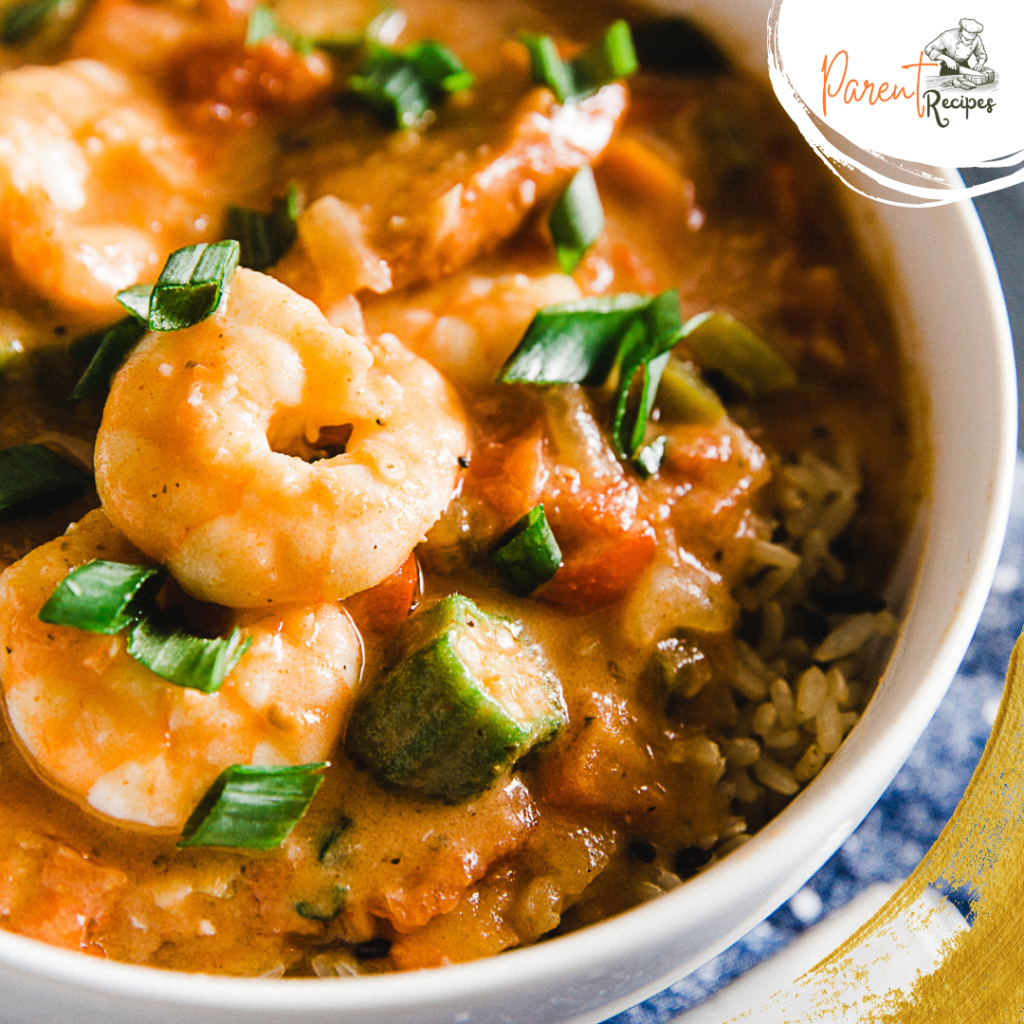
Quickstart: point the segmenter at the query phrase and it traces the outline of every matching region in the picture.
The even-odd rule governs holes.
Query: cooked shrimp
[[[331,122],[300,155],[284,158],[287,176],[302,182],[310,198],[334,197],[343,205],[324,208],[314,202],[300,219],[300,241],[274,273],[321,304],[335,289],[339,270],[354,287],[379,292],[439,280],[513,235],[533,211],[554,199],[578,169],[599,159],[616,132],[629,104],[626,89],[618,82],[577,103],[558,104],[547,89],[530,87],[526,68],[505,59],[498,72],[480,81],[472,93],[447,105],[427,133],[368,133],[363,123]],[[351,260],[333,239],[338,221],[343,222],[346,243],[352,237],[367,253],[360,262],[368,269],[352,276]]]
[[[448,504],[468,439],[464,416],[452,387],[429,364],[386,335],[369,345],[328,323],[314,305],[266,275],[239,269],[224,308],[200,324],[183,331],[147,335],[114,380],[96,445],[97,486],[110,519],[139,548],[168,567],[185,590],[197,598],[234,607],[264,607],[270,602],[340,599],[375,585],[397,569]]]
[[[468,269],[415,292],[392,293],[367,300],[364,312],[368,329],[373,332],[388,331],[399,335],[410,348],[424,357],[456,383],[473,387],[492,383],[501,366],[522,337],[536,311],[543,306],[581,298],[581,291],[571,275],[548,272],[547,266],[535,273],[488,273],[476,263],[472,272]]]
[[[348,617],[337,603],[292,607],[271,613],[241,612],[231,618],[254,641],[218,691],[211,694],[166,683],[128,655],[124,635],[108,636],[40,622],[36,614],[67,571],[94,558],[139,563],[147,560],[115,530],[102,510],[93,511],[62,537],[41,546],[0,575],[0,678],[8,720],[32,766],[43,778],[77,802],[107,817],[143,826],[180,828],[207,788],[222,770],[232,764],[301,764],[328,758],[346,716],[361,667],[361,639]]]
[[[57,306],[83,312],[115,312],[114,292],[138,281],[154,278],[171,250],[215,235],[225,203],[237,201],[223,172],[238,155],[230,145],[219,148],[184,131],[157,97],[137,79],[91,60],[76,60],[53,66],[27,66],[0,75],[0,266],[7,261],[22,281]],[[262,147],[250,137],[245,157],[242,191],[253,186]]]

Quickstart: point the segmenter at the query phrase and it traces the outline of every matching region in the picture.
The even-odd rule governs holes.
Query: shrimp
[[[113,382],[98,435],[95,459],[98,491],[110,519],[140,550],[168,567],[185,591],[197,598],[234,607],[266,607],[267,603],[341,599],[369,588],[396,571],[448,504],[468,441],[464,414],[454,390],[434,368],[386,334],[368,344],[329,324],[316,307],[274,279],[252,271],[237,270],[226,303],[212,317],[184,331],[146,335]]]
[[[94,558],[141,564],[147,560],[115,530],[102,510],[94,510],[64,535],[34,550],[0,575],[0,678],[7,718],[30,764],[43,779],[88,810],[127,824],[178,830],[222,769],[234,764],[298,764],[324,760],[333,749],[351,703],[362,663],[360,636],[344,611],[336,603],[284,608],[276,612],[233,612],[227,628],[238,625],[254,642],[216,692],[210,694],[166,683],[128,655],[124,635],[110,636],[39,622],[38,611],[67,571]]]
[[[212,237],[226,202],[238,202],[237,194],[259,183],[263,147],[247,135],[245,158],[240,161],[236,146],[220,145],[183,130],[158,96],[139,79],[92,60],[81,59],[47,67],[27,66],[0,75],[0,265],[9,264],[24,284],[62,308],[85,314],[114,313],[118,308],[112,297],[120,288],[155,277],[171,250]],[[244,169],[231,180],[248,179],[242,187],[232,185],[225,172],[235,160]]]

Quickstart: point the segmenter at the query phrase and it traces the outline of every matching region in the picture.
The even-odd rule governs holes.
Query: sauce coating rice
[[[282,0],[273,11],[243,3],[95,0],[0,48],[0,448],[39,444],[96,470],[96,485],[54,507],[15,505],[0,518],[0,779],[0,925],[21,934],[111,959],[187,971],[332,977],[466,962],[580,927],[671,890],[742,844],[817,775],[859,719],[898,619],[883,597],[927,476],[907,373],[884,297],[861,258],[829,181],[760,84],[735,71],[703,36],[622,7],[412,0],[385,17],[367,4]],[[117,292],[156,281],[173,251],[240,235],[239,220],[273,238],[288,195],[299,210],[283,244],[225,276],[226,297],[200,321],[161,333],[148,296],[133,351],[101,393],[67,401],[87,362],[79,339],[126,317]],[[320,780],[278,841],[181,845],[203,834],[189,813],[221,770],[291,768]],[[106,634],[38,616],[62,578],[92,559],[172,570],[123,631]],[[591,334],[587,373],[497,382],[538,311],[569,303]],[[535,79],[537,34],[548,34],[577,79],[589,73],[578,59],[619,15],[632,21],[640,71],[610,74],[565,101]],[[213,692],[171,679],[144,649],[166,620],[204,642],[238,631],[238,654]],[[591,168],[604,219],[568,272],[555,253],[566,238],[549,214],[582,169]],[[398,63],[430,103],[405,119],[365,83]],[[628,310],[600,358],[594,325]],[[415,63],[425,51],[445,68],[443,88]],[[667,56],[657,40],[680,30],[689,45]]]

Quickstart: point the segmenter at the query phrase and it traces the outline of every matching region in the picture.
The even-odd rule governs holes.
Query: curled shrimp
[[[234,612],[227,628],[238,625],[254,642],[216,692],[206,693],[165,683],[127,653],[125,635],[108,636],[41,622],[37,613],[58,582],[73,568],[94,558],[141,564],[146,559],[114,529],[102,510],[95,510],[64,535],[36,549],[0,574],[0,676],[7,718],[30,764],[47,782],[88,809],[119,821],[142,826],[179,829],[221,770],[233,764],[303,764],[328,758],[348,711],[362,663],[360,636],[339,604],[295,606],[272,612]]]
[[[111,521],[142,551],[167,567],[191,596],[232,607],[263,607],[272,602],[310,602],[344,598],[379,583],[399,567],[448,505],[467,443],[465,418],[453,389],[435,369],[386,334],[370,344],[330,325],[314,305],[267,275],[239,269],[224,307],[202,323],[182,331],[146,335],[114,380],[98,436],[95,458],[98,488]]]
[[[0,266],[8,262],[21,282],[60,307],[86,313],[115,312],[114,292],[133,283],[154,278],[171,250],[205,239],[218,229],[218,220],[233,186],[208,184],[225,178],[217,169],[238,157],[236,151],[184,130],[156,92],[139,79],[93,60],[80,59],[51,66],[26,66],[0,75]],[[235,178],[259,179],[261,144],[247,137],[246,173]]]

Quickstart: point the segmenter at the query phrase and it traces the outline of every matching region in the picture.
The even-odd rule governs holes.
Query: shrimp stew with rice
[[[366,1],[6,0],[0,36],[0,679],[0,926],[50,943],[140,965],[254,976],[343,975],[429,967],[475,959],[577,928],[669,891],[738,847],[815,777],[859,719],[898,621],[884,594],[926,477],[908,377],[883,296],[860,258],[830,182],[760,84],[736,71],[698,28],[617,5],[408,1],[392,11]]]

